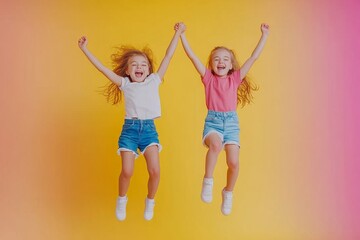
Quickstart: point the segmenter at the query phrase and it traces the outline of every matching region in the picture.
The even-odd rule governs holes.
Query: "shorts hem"
[[[158,151],[159,153],[162,149],[162,145],[159,143],[154,142],[152,143],[151,143],[145,147],[143,151],[141,151],[141,154],[144,154],[147,148],[151,146],[155,146],[154,145],[158,146]]]
[[[202,143],[207,149],[209,147],[205,144],[205,140],[210,134],[215,133],[220,137],[221,142],[223,142],[223,135],[217,131],[215,130],[211,130],[203,136]]]
[[[228,145],[237,145],[240,149],[240,145],[239,142],[235,141],[228,141],[224,143],[223,146]]]
[[[131,152],[135,155],[135,159],[139,157],[139,154],[132,150],[127,148],[118,148],[117,153],[119,155],[121,155],[121,151],[126,151]]]

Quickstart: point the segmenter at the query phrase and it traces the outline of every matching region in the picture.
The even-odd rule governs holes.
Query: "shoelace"
[[[230,208],[232,205],[232,196],[230,195],[226,195],[225,193],[224,198],[224,204],[223,202],[224,208]]]
[[[126,205],[127,201],[119,201],[118,208],[119,211],[124,211],[126,209]]]
[[[205,192],[208,192],[212,190],[213,185],[209,183],[204,183],[204,188]]]
[[[148,212],[152,212],[154,208],[155,203],[149,202],[147,203],[146,204],[146,210],[144,211]]]

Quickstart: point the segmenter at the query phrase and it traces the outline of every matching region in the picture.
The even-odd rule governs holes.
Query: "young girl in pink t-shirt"
[[[213,177],[214,170],[219,153],[224,148],[226,152],[226,159],[228,167],[227,174],[227,182],[222,192],[222,201],[221,210],[224,215],[230,215],[232,207],[232,194],[239,172],[239,151],[240,147],[239,136],[240,131],[238,117],[236,112],[237,104],[244,106],[252,101],[252,91],[257,90],[256,86],[249,82],[246,76],[251,67],[260,55],[266,42],[269,32],[269,25],[265,24],[261,24],[261,29],[262,35],[255,49],[250,57],[246,60],[244,64],[240,67],[233,51],[225,47],[217,47],[212,50],[206,68],[193,52],[187,40],[184,31],[180,36],[184,50],[200,75],[205,88],[206,104],[208,109],[208,113],[205,122],[203,134],[203,144],[209,148],[206,157],[205,173],[202,186],[201,197],[204,202],[209,203],[212,201]],[[176,27],[185,28],[183,23],[179,23]]]

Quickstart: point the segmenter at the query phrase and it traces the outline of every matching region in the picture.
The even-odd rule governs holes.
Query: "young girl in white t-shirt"
[[[120,47],[118,52],[112,55],[112,59],[115,66],[113,71],[104,66],[87,48],[88,41],[86,37],[81,37],[78,41],[79,47],[94,66],[110,80],[110,82],[105,92],[108,101],[116,104],[120,102],[122,91],[125,98],[125,120],[119,140],[118,154],[121,155],[122,163],[122,168],[119,180],[119,195],[117,199],[116,214],[118,220],[123,221],[126,217],[127,192],[134,169],[134,161],[138,154],[138,148],[144,156],[146,160],[149,175],[148,186],[148,192],[145,203],[144,219],[149,220],[153,219],[155,201],[154,198],[157,191],[160,177],[159,153],[161,146],[158,139],[158,135],[154,123],[154,119],[160,117],[161,113],[159,93],[158,88],[168,67],[170,61],[175,51],[180,35],[185,27],[176,25],[176,31],[166,51],[166,53],[156,73],[154,71],[153,61],[151,51],[148,47],[141,50],[126,46]]]

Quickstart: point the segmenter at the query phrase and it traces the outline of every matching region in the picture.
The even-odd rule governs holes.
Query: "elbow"
[[[197,58],[195,55],[191,54],[187,56],[189,57],[189,58],[192,62],[196,62]]]
[[[259,55],[257,54],[253,54],[253,56],[252,54],[250,58],[251,62],[255,62],[259,57]]]
[[[100,68],[97,69],[103,74],[106,75],[106,70],[100,67]]]

